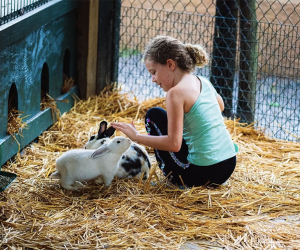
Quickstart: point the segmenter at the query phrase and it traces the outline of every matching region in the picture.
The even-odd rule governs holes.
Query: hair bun
[[[185,48],[186,48],[193,61],[197,67],[204,67],[207,63],[208,65],[209,60],[209,56],[208,55],[204,49],[201,45],[185,44]]]

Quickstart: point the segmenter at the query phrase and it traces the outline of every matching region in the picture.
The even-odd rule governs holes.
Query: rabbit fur
[[[122,155],[131,145],[131,139],[119,136],[113,139],[107,144],[100,146],[97,150],[74,149],[67,151],[56,160],[56,167],[57,171],[50,176],[51,179],[58,179],[61,186],[66,189],[76,190],[84,185],[79,181],[87,181],[101,176],[100,180],[97,180],[98,183],[104,183],[106,187],[110,185],[118,169],[118,163]]]
[[[119,162],[118,161],[119,166],[116,174],[118,178],[129,178],[136,177],[140,178],[143,172],[143,179],[148,179],[151,166],[148,153],[143,146],[133,142],[132,141],[130,146],[125,152]],[[110,127],[107,129],[107,121],[101,121],[98,133],[99,134],[91,136],[89,141],[85,145],[85,149],[93,149],[97,148],[108,143],[112,140],[108,137],[110,137],[114,134],[115,130],[114,128]]]

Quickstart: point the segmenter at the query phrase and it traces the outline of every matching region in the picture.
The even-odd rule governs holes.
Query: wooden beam
[[[81,0],[78,10],[78,41],[77,45],[78,51],[78,72],[79,94],[80,98],[85,99],[91,96],[96,94],[97,67],[98,51],[98,35],[99,13],[99,0]]]
[[[97,0],[90,0],[89,17],[89,23],[88,44],[87,69],[87,85],[86,98],[89,98],[88,97],[96,94],[96,87],[97,65],[97,61],[98,39],[98,30],[99,8],[99,1]]]

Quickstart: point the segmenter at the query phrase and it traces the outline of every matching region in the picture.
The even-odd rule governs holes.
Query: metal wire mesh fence
[[[166,95],[151,80],[142,60],[142,53],[148,41],[155,36],[160,34],[173,36],[185,43],[202,44],[211,56],[210,64],[204,68],[195,70],[194,74],[199,74],[209,78],[226,103],[224,115],[231,118],[236,117],[247,123],[255,122],[255,126],[265,129],[266,133],[277,138],[289,140],[300,141],[300,54],[300,0],[99,0],[104,2],[113,1],[121,5],[120,10],[111,15],[112,20],[120,20],[120,26],[117,30],[114,42],[119,39],[116,48],[112,48],[114,54],[112,58],[116,60],[112,65],[117,65],[117,74],[113,73],[112,81],[117,81],[122,88],[124,92],[133,92],[140,100]],[[0,25],[5,23],[51,0],[0,0]],[[116,50],[119,54],[115,55]]]
[[[170,35],[185,43],[202,44],[211,56],[210,64],[201,69],[196,69],[195,74],[200,74],[210,79],[213,84],[225,101],[225,107],[224,115],[231,118],[236,117],[242,121],[250,123],[255,122],[255,126],[265,130],[265,133],[273,137],[287,140],[300,141],[300,75],[299,71],[300,33],[300,2],[296,0],[172,0],[122,0],[120,14],[120,36],[118,66],[118,81],[124,92],[132,92],[140,99],[145,99],[166,95],[151,80],[142,60],[142,53],[147,42],[156,35]]]
[[[43,4],[47,3],[50,0],[0,0],[0,25],[1,25],[10,21],[38,7]]]

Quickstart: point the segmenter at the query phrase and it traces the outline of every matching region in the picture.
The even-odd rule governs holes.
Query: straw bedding
[[[250,126],[246,126],[236,121],[227,120],[226,124],[234,141],[238,144],[240,149],[236,170],[226,185],[215,188],[207,187],[200,187],[182,190],[167,183],[155,162],[152,149],[147,148],[151,156],[152,167],[150,178],[145,181],[134,179],[114,180],[109,189],[92,181],[86,183],[86,187],[79,191],[69,191],[61,188],[56,180],[50,180],[49,176],[55,169],[55,160],[66,150],[82,147],[91,135],[97,132],[100,120],[128,122],[133,119],[139,131],[145,133],[143,118],[147,109],[153,106],[165,107],[164,98],[141,102],[118,92],[104,91],[99,95],[82,102],[76,96],[77,103],[71,111],[63,115],[57,123],[41,135],[37,143],[32,143],[13,159],[3,166],[2,170],[16,173],[18,177],[9,188],[0,194],[0,249],[163,249],[179,249],[187,241],[197,242],[205,249],[210,249],[212,245],[232,249],[297,249],[300,245],[300,205],[300,144],[266,138],[262,133]]]

